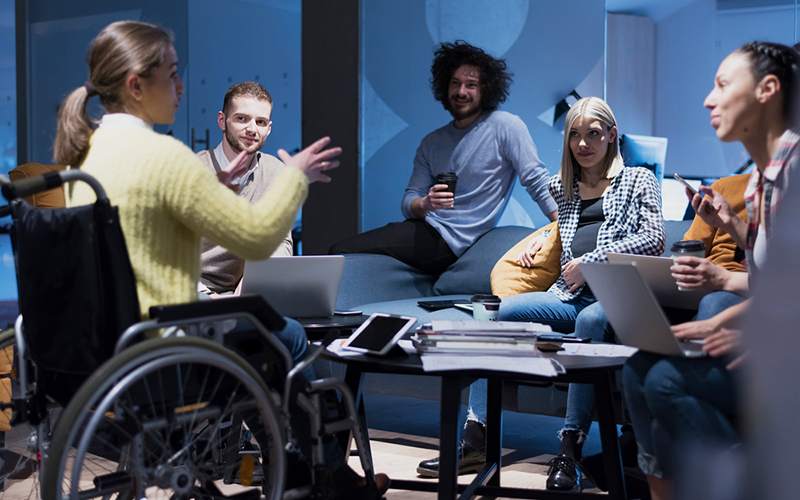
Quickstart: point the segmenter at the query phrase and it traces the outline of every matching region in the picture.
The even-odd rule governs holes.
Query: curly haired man
[[[453,121],[427,135],[417,150],[412,175],[401,204],[402,212],[406,220],[354,236],[334,245],[329,253],[376,253],[389,255],[426,273],[439,274],[454,262],[481,236],[495,226],[508,203],[516,176],[549,220],[557,220],[557,207],[548,190],[549,173],[538,157],[535,146],[526,126],[519,117],[497,109],[507,98],[512,79],[506,68],[506,60],[496,59],[479,48],[462,41],[438,45],[431,69],[431,86],[434,96],[453,117]],[[455,193],[447,191],[448,186],[437,181],[437,176],[444,173],[454,173],[458,176]]]

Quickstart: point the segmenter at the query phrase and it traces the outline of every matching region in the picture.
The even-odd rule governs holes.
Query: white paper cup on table
[[[489,294],[475,294],[471,300],[473,308],[473,317],[475,321],[498,321],[499,309],[502,300],[498,296]]]
[[[693,256],[701,258],[705,258],[706,254],[706,248],[704,243],[699,240],[687,240],[683,241],[679,241],[673,244],[671,248],[673,255],[673,262],[677,265],[679,264],[674,261],[675,258],[680,257]],[[679,291],[689,291],[689,289],[678,286]]]

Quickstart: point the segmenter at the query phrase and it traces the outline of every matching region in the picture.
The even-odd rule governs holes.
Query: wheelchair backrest
[[[53,209],[37,209],[21,200],[14,200],[11,205],[16,235],[19,290],[19,307],[24,319],[24,333],[32,358],[40,368],[59,373],[87,376],[113,355],[115,342],[123,330],[141,319],[134,277],[116,209],[105,200],[81,207]]]

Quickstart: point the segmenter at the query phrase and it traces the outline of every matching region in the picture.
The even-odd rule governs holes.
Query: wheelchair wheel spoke
[[[260,500],[280,498],[284,475],[283,429],[266,388],[258,373],[243,360],[212,343],[201,339],[184,338],[147,341],[126,350],[102,368],[104,377],[98,374],[80,390],[66,410],[64,426],[59,424],[53,437],[51,469],[46,469],[42,490],[47,498],[61,499],[73,494],[121,500],[167,498],[212,499],[247,493]],[[256,484],[248,486],[235,485],[239,478],[239,449],[242,432],[241,422],[245,422],[255,438],[262,456],[255,455]],[[252,479],[249,474],[242,477],[242,482],[249,485]],[[167,346],[169,352],[161,354],[161,346]],[[71,483],[75,477],[81,477],[78,484]],[[261,463],[271,464],[262,470]],[[136,356],[147,358],[140,362]]]

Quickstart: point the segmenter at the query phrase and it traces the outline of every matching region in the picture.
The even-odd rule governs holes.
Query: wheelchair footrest
[[[94,478],[93,483],[99,493],[111,493],[125,490],[134,486],[134,475],[129,471],[119,471],[116,472],[100,476]]]

